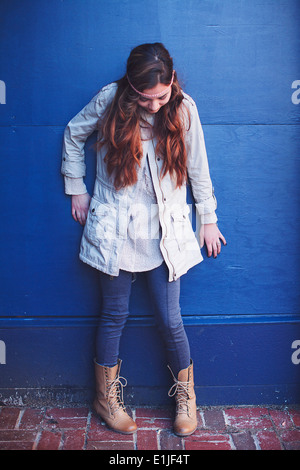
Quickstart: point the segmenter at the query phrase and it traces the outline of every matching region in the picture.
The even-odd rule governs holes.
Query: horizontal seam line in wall
[[[195,327],[203,325],[208,326],[220,325],[225,326],[259,324],[276,324],[289,323],[300,324],[300,315],[296,314],[259,314],[245,315],[241,314],[229,315],[183,315],[183,322],[186,327]],[[92,327],[96,327],[99,319],[97,316],[83,317],[68,317],[56,316],[54,317],[44,316],[38,317],[1,317],[0,322],[0,330],[15,328],[69,328]],[[132,316],[128,319],[126,327],[139,327],[144,326],[151,327],[155,326],[155,322],[153,316],[149,315],[137,316]]]

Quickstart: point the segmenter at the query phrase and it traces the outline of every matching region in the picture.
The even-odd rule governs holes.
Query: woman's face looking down
[[[150,89],[143,90],[143,94],[144,93],[151,95],[160,95],[153,98],[146,98],[142,96],[139,97],[138,104],[148,112],[154,114],[158,112],[162,106],[163,106],[169,102],[171,96],[172,90],[170,86],[160,83],[159,82],[156,86]]]

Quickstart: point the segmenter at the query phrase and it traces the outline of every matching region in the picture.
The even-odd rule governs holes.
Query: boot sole
[[[137,432],[137,429],[133,431],[128,432],[116,430],[117,429],[112,428],[106,423],[105,423],[108,428],[108,429],[120,434],[127,435],[131,435]]]
[[[197,426],[195,429],[188,433],[178,433],[174,431],[174,434],[178,436],[179,437],[184,437],[192,435],[197,429]]]

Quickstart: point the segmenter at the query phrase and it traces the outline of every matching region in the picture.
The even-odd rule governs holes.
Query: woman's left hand
[[[209,224],[202,224],[200,231],[200,245],[202,249],[204,243],[206,244],[208,256],[209,258],[213,253],[215,259],[219,253],[220,255],[221,249],[221,244],[220,239],[225,246],[227,243],[225,238],[220,231],[216,223]]]

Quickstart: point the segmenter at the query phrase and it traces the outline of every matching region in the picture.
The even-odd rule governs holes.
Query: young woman
[[[218,256],[225,239],[217,227],[216,204],[210,177],[203,134],[195,102],[181,90],[170,54],[161,43],[141,45],[133,49],[128,59],[126,73],[120,80],[105,87],[67,125],[64,136],[62,172],[65,177],[65,191],[72,196],[72,215],[84,228],[79,255],[81,260],[98,270],[103,298],[101,316],[97,332],[95,365],[96,387],[95,410],[113,430],[124,433],[134,433],[138,427],[127,413],[121,397],[123,384],[120,375],[119,342],[127,317],[133,273],[144,272],[153,304],[154,315],[165,345],[168,365],[175,383],[168,394],[175,397],[176,404],[175,433],[183,437],[193,433],[197,426],[193,371],[189,344],[182,321],[179,301],[181,276],[203,259],[189,217],[189,207],[186,201],[186,184],[190,183],[198,213],[201,218],[200,246],[206,245],[209,256]],[[94,130],[98,130],[97,151],[97,170],[93,198],[88,195],[83,179],[85,175],[84,146],[87,138]]]

